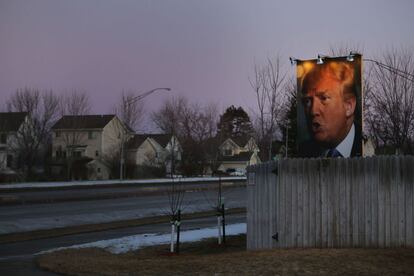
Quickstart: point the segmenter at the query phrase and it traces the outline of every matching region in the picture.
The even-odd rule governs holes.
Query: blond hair
[[[301,89],[302,93],[306,93],[310,84],[317,81],[323,77],[328,75],[336,80],[341,83],[343,88],[342,90],[344,98],[346,96],[347,98],[351,96],[356,97],[356,92],[354,88],[354,69],[351,65],[346,62],[336,61],[331,61],[327,60],[324,64],[317,64],[308,62],[304,62],[304,64],[298,66],[298,78],[300,78]]]

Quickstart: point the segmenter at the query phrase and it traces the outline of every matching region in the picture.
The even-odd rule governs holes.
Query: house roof
[[[153,139],[164,148],[166,147],[171,138],[171,135],[165,134],[136,134],[128,141],[127,146],[128,149],[134,149],[139,147],[147,138],[151,138]]]
[[[107,115],[65,115],[55,123],[52,129],[102,129],[116,116],[112,114]]]
[[[236,137],[229,137],[225,140],[230,139],[240,147],[244,147],[252,137],[248,136],[240,136]]]
[[[253,153],[251,152],[241,152],[241,153],[236,155],[230,156],[220,156],[219,161],[228,162],[246,162],[250,160]]]
[[[28,113],[26,112],[0,112],[0,131],[8,132],[9,131],[18,131],[19,128],[24,121]]]

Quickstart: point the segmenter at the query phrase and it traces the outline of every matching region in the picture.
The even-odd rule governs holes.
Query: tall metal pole
[[[288,137],[289,125],[287,125],[286,130],[286,139],[285,158],[288,158]]]
[[[171,91],[171,88],[155,88],[140,94],[130,100],[127,104],[129,105],[139,101],[150,95],[155,92],[160,90]],[[124,166],[124,146],[125,140],[123,135],[121,139],[120,167],[120,178],[121,182],[123,180]]]
[[[226,242],[225,226],[225,211],[224,204],[223,202],[221,206],[222,216],[222,228],[223,240],[223,244],[227,243]]]
[[[120,169],[120,179],[122,182],[123,178],[123,174],[124,158],[124,138],[122,134],[121,141],[121,152]]]

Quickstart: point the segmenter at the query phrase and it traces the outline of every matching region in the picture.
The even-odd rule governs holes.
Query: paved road
[[[0,245],[0,275],[37,275],[46,276],[55,274],[43,271],[37,268],[34,262],[36,253],[58,247],[62,247],[108,239],[118,238],[131,235],[150,233],[168,233],[170,230],[170,223],[164,223],[162,224],[147,225],[136,227],[89,233],[47,239],[19,242]],[[196,219],[184,221],[181,226],[183,231],[200,228],[214,227],[217,221],[215,217]],[[236,214],[225,217],[227,224],[246,222],[245,214]]]
[[[1,206],[0,207],[0,234],[3,234],[53,228],[115,221],[139,218],[167,214],[169,207],[169,198],[166,193],[161,195],[149,195],[137,197],[121,198],[99,200],[62,202],[56,203]],[[187,213],[211,210],[217,198],[217,191],[211,190],[206,191],[194,190],[190,190],[184,193],[183,208],[183,213]],[[246,207],[246,187],[229,187],[222,190],[226,208]],[[71,190],[66,191],[70,194]]]
[[[8,205],[40,203],[46,203],[66,201],[75,201],[112,198],[119,197],[130,197],[153,194],[160,194],[165,193],[171,190],[171,184],[167,183],[159,183],[155,184],[147,183],[141,183],[139,184],[118,185],[96,186],[72,187],[47,188],[17,189],[0,189],[0,205]],[[190,182],[175,185],[179,188],[187,190],[200,190],[217,189],[218,185],[218,182]],[[223,187],[238,186],[245,186],[245,181],[229,181],[227,180],[222,182]]]

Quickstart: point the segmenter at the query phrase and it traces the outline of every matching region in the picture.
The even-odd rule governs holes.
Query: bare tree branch
[[[397,71],[389,70],[385,67],[377,66],[372,66],[372,89],[367,100],[367,107],[369,114],[366,120],[370,131],[374,136],[378,146],[391,146],[401,153],[412,153],[411,145],[414,140],[414,82],[400,76],[397,72],[402,71],[410,74],[414,74],[414,56],[412,52],[405,50],[388,50],[380,59],[382,63],[390,67],[398,69]]]
[[[74,89],[69,92],[66,92],[60,99],[59,108],[62,116],[67,116],[68,129],[62,132],[61,135],[65,145],[65,150],[67,153],[66,164],[67,162],[67,177],[69,180],[72,176],[72,169],[74,158],[74,154],[76,147],[87,137],[84,137],[84,133],[77,129],[77,125],[79,122],[79,116],[90,114],[89,113],[91,109],[91,105],[88,94],[84,91],[79,91]]]
[[[144,100],[139,101],[135,100],[136,96],[135,92],[131,90],[126,91],[122,91],[121,97],[118,104],[115,108],[115,112],[120,120],[124,123],[130,128],[135,131],[139,128],[141,122],[144,116]]]
[[[33,167],[38,160],[42,160],[45,155],[47,148],[50,143],[50,129],[52,125],[57,118],[59,101],[52,91],[41,91],[37,89],[27,88],[23,88],[16,91],[7,102],[8,111],[13,112],[28,112],[28,121],[23,128],[20,128],[16,136],[16,143],[12,147],[12,151],[19,156],[20,163],[23,167],[23,177],[27,179],[31,177]]]
[[[272,143],[278,130],[277,123],[283,113],[283,108],[286,99],[284,89],[284,85],[287,73],[282,71],[282,65],[279,55],[276,58],[272,59],[269,58],[263,66],[255,65],[254,70],[254,78],[249,80],[252,88],[256,96],[257,109],[258,111],[256,115],[256,125],[259,145],[263,160],[270,160],[272,156]]]

